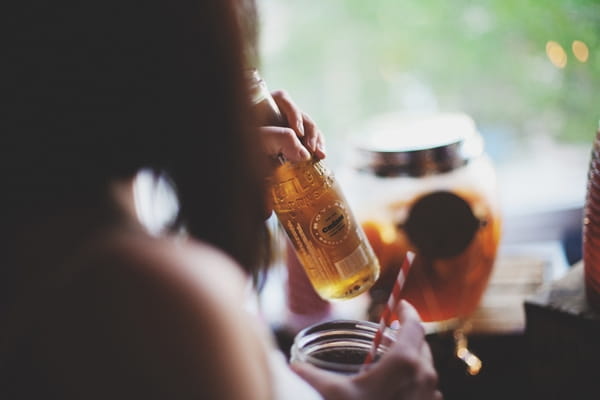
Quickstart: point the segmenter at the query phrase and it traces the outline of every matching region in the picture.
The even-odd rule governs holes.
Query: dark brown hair
[[[2,134],[5,139],[0,165],[0,177],[5,188],[0,213],[6,231],[19,222],[12,215],[35,217],[59,207],[70,207],[80,202],[91,201],[112,179],[131,176],[143,167],[167,173],[174,183],[180,203],[179,223],[184,224],[190,234],[222,248],[250,270],[257,266],[263,249],[264,215],[263,169],[243,75],[243,38],[234,0],[173,0],[138,2],[128,0],[76,1],[57,0],[17,3],[12,19],[10,42],[5,55],[10,70],[1,76],[1,103],[7,112]]]

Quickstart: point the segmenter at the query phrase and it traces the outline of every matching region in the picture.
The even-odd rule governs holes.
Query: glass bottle
[[[600,258],[599,254],[600,232],[600,178],[599,174],[600,168],[600,125],[593,142],[588,170],[588,175],[582,232],[583,244],[584,279],[586,295],[586,299],[590,307],[595,311],[600,312]]]
[[[379,275],[379,263],[360,225],[355,218],[333,174],[322,161],[314,157],[307,161],[292,163],[279,154],[278,163],[270,177],[270,194],[274,211],[310,281],[316,292],[325,300],[349,299],[367,291],[375,282]],[[278,108],[265,83],[255,69],[250,72],[251,91],[260,125],[287,126],[287,122]]]

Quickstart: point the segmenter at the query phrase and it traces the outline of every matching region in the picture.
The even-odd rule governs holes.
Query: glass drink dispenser
[[[381,268],[380,278],[370,290],[369,320],[377,321],[390,292],[406,251],[410,250],[416,255],[401,295],[416,307],[425,322],[445,323],[465,321],[477,307],[487,286],[495,260],[501,233],[501,218],[497,196],[495,172],[491,161],[484,150],[483,141],[471,118],[463,114],[431,114],[391,114],[375,119],[368,124],[354,144],[351,158],[346,164],[340,179],[347,191],[349,200],[380,262]]]

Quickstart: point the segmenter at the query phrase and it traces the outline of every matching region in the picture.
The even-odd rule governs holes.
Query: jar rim
[[[296,336],[292,345],[291,354],[292,361],[307,362],[322,369],[349,374],[359,372],[363,364],[363,358],[358,362],[344,363],[326,360],[319,356],[326,352],[334,350],[356,352],[360,355],[366,356],[370,350],[372,343],[379,326],[373,322],[356,320],[347,320],[339,319],[313,324],[301,330]],[[384,339],[378,349],[377,354],[382,355],[388,348],[390,343],[394,341],[394,331],[390,328],[386,328]]]

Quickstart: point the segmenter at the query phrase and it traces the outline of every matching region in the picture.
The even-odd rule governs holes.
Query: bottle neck
[[[284,116],[281,112],[270,92],[265,82],[256,69],[248,69],[246,73],[249,86],[252,103],[253,103],[257,122],[259,126],[273,126],[288,127],[288,124]],[[287,161],[283,155],[280,154],[276,156],[276,164],[283,165]]]
[[[255,108],[259,126],[288,126],[285,118],[278,107],[269,90],[265,82],[256,69],[249,69],[247,74],[252,102]]]

